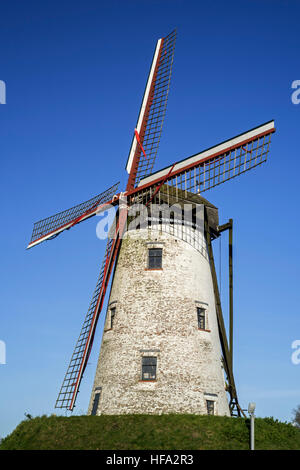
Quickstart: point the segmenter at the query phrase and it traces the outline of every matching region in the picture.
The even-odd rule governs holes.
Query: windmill
[[[111,286],[100,355],[89,407],[90,414],[100,414],[181,412],[206,413],[242,416],[243,412],[239,405],[233,372],[232,220],[219,226],[218,209],[201,194],[265,162],[268,154],[271,137],[275,130],[274,121],[270,121],[153,173],[165,115],[172,68],[176,35],[174,31],[157,41],[127,162],[128,181],[124,192],[118,192],[119,182],[86,202],[35,223],[29,248],[53,238],[83,221],[112,207],[116,209],[115,221],[110,230],[95,290],[56,402],[56,407],[73,410],[92,346],[96,327],[110,280]],[[225,230],[229,230],[229,343],[225,327],[213,254],[212,241],[220,236]],[[129,231],[130,210],[137,205],[146,209],[142,223]],[[185,206],[191,220],[189,224],[182,224]],[[157,218],[147,211],[153,206],[158,207]],[[165,208],[173,210],[165,217]]]

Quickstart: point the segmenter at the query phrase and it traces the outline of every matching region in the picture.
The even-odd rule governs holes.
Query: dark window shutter
[[[94,399],[92,408],[91,415],[96,415],[98,409],[100,397],[101,395],[101,390],[100,392],[96,392],[94,396]]]

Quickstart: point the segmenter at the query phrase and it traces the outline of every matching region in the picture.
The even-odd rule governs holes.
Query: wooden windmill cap
[[[161,203],[165,203],[170,205],[177,204],[181,205],[182,207],[186,204],[191,204],[192,208],[197,204],[202,204],[205,206],[209,227],[217,236],[219,221],[218,208],[201,195],[197,194],[164,184],[160,190],[160,199]]]

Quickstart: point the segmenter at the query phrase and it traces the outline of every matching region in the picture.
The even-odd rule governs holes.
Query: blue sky
[[[105,244],[96,237],[97,217],[34,249],[25,250],[31,234],[33,222],[88,199],[120,180],[124,188],[126,180],[125,165],[156,40],[177,27],[178,33],[168,108],[156,168],[163,167],[272,119],[277,129],[267,163],[205,194],[219,208],[221,224],[234,218],[234,370],[240,401],[245,409],[251,400],[257,403],[257,416],[273,416],[281,420],[291,420],[293,408],[300,404],[300,366],[291,362],[291,343],[300,337],[299,304],[299,172],[299,139],[300,105],[291,103],[292,81],[300,79],[299,58],[299,23],[300,5],[298,1],[269,0],[200,2],[191,0],[138,0],[25,2],[12,0],[1,5],[0,26],[1,57],[0,76],[7,86],[7,104],[0,105],[1,193],[1,310],[0,339],[6,343],[7,363],[0,366],[0,436],[6,436],[24,417],[24,411],[33,415],[57,413],[54,404],[95,285]],[[75,413],[86,413],[101,340],[102,326],[100,321],[92,354],[84,377]],[[225,316],[227,319],[227,234],[215,246],[218,274],[221,247],[221,290]]]

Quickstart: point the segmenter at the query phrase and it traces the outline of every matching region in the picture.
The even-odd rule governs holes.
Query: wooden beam
[[[205,233],[210,264],[213,284],[216,307],[217,318],[222,351],[225,371],[227,376],[229,388],[228,391],[230,395],[231,399],[230,403],[233,403],[237,408],[238,417],[244,414],[239,405],[237,395],[233,373],[231,354],[229,349],[224,321],[221,304],[216,272],[213,254],[209,224],[208,223],[206,209],[205,210]],[[231,406],[231,413],[233,410]]]

